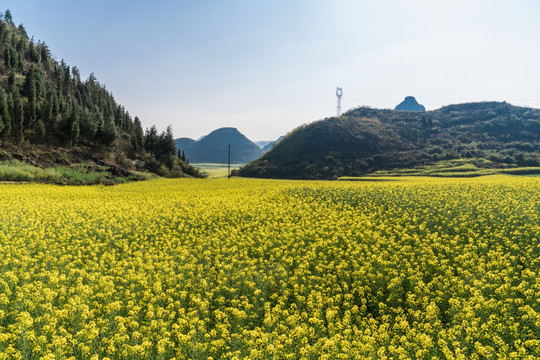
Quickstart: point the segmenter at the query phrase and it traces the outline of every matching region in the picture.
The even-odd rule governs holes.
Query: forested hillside
[[[358,176],[384,170],[408,169],[418,166],[434,165],[444,161],[462,159],[459,164],[481,169],[488,168],[520,168],[540,166],[540,110],[513,106],[504,102],[482,102],[447,106],[437,110],[425,112],[415,112],[362,108],[350,111],[338,118],[330,118],[297,128],[260,158],[240,169],[236,175],[251,177],[312,179],[332,179],[342,176]]]
[[[124,107],[116,102],[110,91],[100,84],[94,74],[83,80],[77,67],[68,65],[64,60],[56,61],[46,43],[29,38],[23,25],[15,25],[12,13],[8,9],[0,18],[0,140],[2,148],[0,155],[2,161],[18,160],[42,167],[66,166],[82,163],[114,168],[115,173],[128,174],[136,170],[147,170],[165,176],[197,175],[198,171],[177,158],[176,148],[171,127],[160,135],[154,126],[143,132],[141,121],[136,117],[132,117]]]

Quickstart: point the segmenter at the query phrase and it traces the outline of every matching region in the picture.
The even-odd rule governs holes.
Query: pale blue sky
[[[11,9],[16,24],[23,23],[29,35],[48,44],[55,57],[79,68],[84,79],[91,71],[132,114],[140,117],[145,128],[155,124],[161,130],[171,123],[176,137],[199,137],[219,127],[234,126],[252,140],[272,140],[300,125],[334,115],[336,108],[335,88],[343,87],[343,110],[362,105],[383,108],[392,108],[411,94],[429,110],[453,103],[492,100],[540,108],[540,2],[532,0],[450,0],[381,0],[377,1],[329,0],[243,0],[144,1],[7,0],[0,5],[0,11]]]

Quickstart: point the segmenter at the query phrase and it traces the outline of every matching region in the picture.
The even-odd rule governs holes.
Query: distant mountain
[[[270,150],[271,150],[274,145],[275,144],[284,138],[284,136],[282,136],[277,139],[278,140],[272,141],[270,142],[263,147],[263,151],[266,152]]]
[[[417,102],[417,100],[412,96],[407,96],[404,100],[404,101],[399,104],[395,107],[395,110],[404,111],[422,112],[425,111],[425,107]]]
[[[175,141],[177,148],[183,151],[191,146],[195,143],[197,142],[197,141],[190,138],[185,137],[181,138],[175,139]]]
[[[176,140],[177,145],[185,154],[188,160],[192,163],[228,163],[228,146],[231,145],[231,163],[247,163],[259,157],[263,154],[263,150],[258,146],[243,135],[235,128],[226,127],[215,130],[200,140],[196,141],[185,138],[181,138]]]
[[[329,118],[296,128],[260,158],[239,169],[236,175],[252,177],[307,179],[332,179],[342,176],[359,176],[379,170],[405,169],[420,165],[427,165],[451,159],[461,159],[491,167],[513,166],[517,167],[540,166],[540,110],[513,106],[503,102],[483,102],[453,105],[426,112],[411,112],[365,108],[354,109],[337,118]]]
[[[262,141],[255,141],[254,143],[262,149],[264,149],[264,147],[270,143],[271,143],[275,142],[271,140],[266,140]]]

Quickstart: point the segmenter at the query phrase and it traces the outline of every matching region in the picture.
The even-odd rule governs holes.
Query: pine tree
[[[144,145],[144,135],[141,123],[138,117],[136,116],[134,120],[134,124],[135,128],[134,131],[135,133],[136,151],[143,149]]]
[[[176,152],[176,144],[174,140],[173,132],[172,131],[172,127],[169,125],[166,130],[163,136],[163,154],[166,156],[175,156]]]
[[[13,91],[15,90],[16,86],[16,75],[15,71],[11,70],[9,75],[7,84],[8,86],[8,91],[14,92]]]
[[[49,49],[45,42],[38,42],[38,48],[40,52],[40,56],[41,62],[45,69],[49,70],[50,69],[49,65],[50,67],[51,54]]]
[[[154,124],[151,128],[146,130],[144,138],[144,149],[148,152],[152,154],[156,154],[156,152],[158,144],[158,136],[156,128]]]
[[[10,124],[10,116],[8,106],[8,101],[5,93],[3,89],[0,86],[0,135],[4,140],[6,130],[8,130],[10,126],[11,125],[8,126],[8,122]]]
[[[40,63],[41,61],[41,55],[39,49],[34,45],[33,40],[33,39],[31,40],[29,49],[27,53],[27,59],[35,63]]]
[[[105,125],[103,117],[97,106],[94,106],[93,116],[93,120],[95,127],[95,136],[98,140],[99,139],[101,138],[104,132],[104,129]]]
[[[75,66],[73,66],[71,70],[73,78],[77,84],[80,82],[80,74],[79,69]]]
[[[9,93],[4,93],[5,97],[5,101],[4,106],[0,107],[0,111],[1,111],[3,115],[3,119],[4,127],[1,133],[2,141],[2,146],[4,146],[5,141],[10,137],[12,129],[12,110],[13,106],[12,95]]]
[[[27,125],[26,123],[25,126],[27,128],[35,127],[34,126],[37,121],[37,100],[36,87],[34,82],[31,82],[30,87],[30,88],[27,95],[29,106],[28,116],[26,116]]]
[[[144,141],[144,146],[145,150],[153,155],[160,162],[166,165],[170,170],[174,165],[174,159],[177,155],[177,151],[171,126],[167,127],[166,131],[158,135],[155,126],[150,127],[152,128],[146,130]]]
[[[72,144],[74,140],[75,140],[79,137],[80,133],[79,116],[79,112],[77,108],[78,107],[74,107],[72,111],[72,113],[70,117],[70,143]]]
[[[158,138],[158,142],[154,154],[157,160],[163,163],[171,170],[174,165],[174,158],[176,155],[176,145],[174,141],[174,137],[172,131],[172,127],[168,126],[165,132],[162,132]]]
[[[102,138],[101,137],[101,142],[108,147],[112,147],[115,145],[118,138],[118,134],[114,121],[114,117],[112,116],[108,116],[105,121]]]
[[[0,134],[2,133],[5,127],[5,126],[3,118],[3,112],[0,110]],[[5,106],[5,100],[2,95],[1,93],[0,96],[0,109],[2,108]]]
[[[94,122],[93,115],[87,108],[81,106],[81,110],[79,114],[79,119],[80,135],[82,138],[91,139],[95,136],[96,130],[96,126]]]
[[[9,44],[5,47],[4,52],[4,63],[6,67],[8,70],[12,70],[16,68],[17,60],[17,55],[15,49],[10,45],[12,44]]]
[[[5,11],[4,16],[4,21],[10,25],[14,25],[12,14],[10,10],[9,9]]]
[[[186,161],[185,155],[184,151],[183,151],[179,148],[178,147],[177,155],[178,159],[184,162]]]
[[[53,115],[55,96],[54,92],[50,91],[47,93],[42,111],[41,119],[43,120],[44,124],[47,124],[47,126],[51,125],[54,121],[54,115]]]
[[[18,28],[19,32],[24,38],[28,40],[28,35],[25,28],[24,27],[22,23],[20,24],[19,24]]]
[[[22,143],[24,139],[24,113],[23,104],[22,100],[17,92],[12,95],[13,99],[13,109],[12,116],[13,122],[12,120],[13,128],[13,138],[16,144]]]
[[[7,24],[5,22],[1,21],[2,13],[0,13],[0,42],[3,43],[5,42],[5,38],[7,37],[8,32],[7,28]]]

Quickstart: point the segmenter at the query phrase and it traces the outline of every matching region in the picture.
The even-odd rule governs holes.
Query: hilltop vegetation
[[[1,144],[0,161],[18,160],[40,168],[75,165],[88,162],[94,166],[109,166],[109,175],[123,173],[135,176],[132,170],[149,171],[165,176],[197,175],[197,171],[178,159],[171,128],[159,135],[153,126],[144,133],[139,118],[133,118],[125,108],[116,102],[112,94],[91,74],[86,80],[82,80],[78,68],[67,64],[64,60],[56,61],[46,43],[29,38],[23,25],[15,26],[11,12],[7,10],[0,18],[0,140]]]
[[[316,179],[332,179],[342,176],[359,176],[379,171],[390,171],[415,167],[434,165],[441,161],[461,159],[480,169],[495,168],[540,167],[540,110],[515,106],[498,102],[483,102],[447,106],[437,110],[424,112],[415,112],[362,108],[352,110],[337,118],[329,118],[297,128],[260,158],[240,169],[236,174],[249,177]]]

